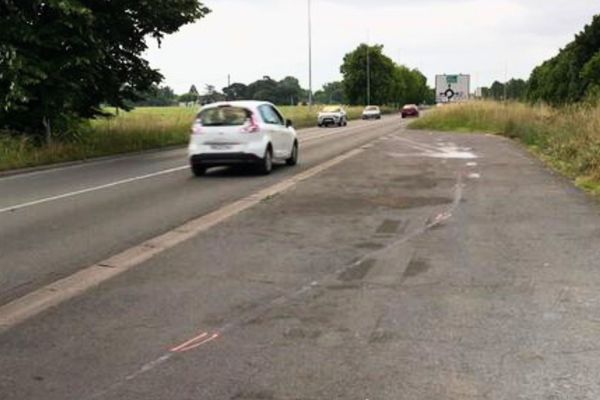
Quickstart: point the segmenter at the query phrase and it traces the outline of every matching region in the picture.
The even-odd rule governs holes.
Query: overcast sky
[[[341,79],[339,69],[344,55],[362,42],[383,44],[385,53],[395,61],[422,70],[432,86],[436,73],[468,73],[472,75],[472,87],[490,85],[495,79],[504,80],[506,68],[510,77],[527,78],[533,67],[555,54],[600,11],[598,0],[313,0],[313,87],[316,91],[324,83]],[[212,9],[212,13],[194,24],[183,27],[179,32],[165,38],[160,50],[154,43],[146,54],[152,66],[161,70],[165,77],[165,83],[180,93],[186,93],[192,83],[201,89],[208,83],[220,89],[227,85],[227,75],[231,74],[232,82],[248,83],[267,75],[277,80],[289,75],[299,78],[303,87],[308,87],[307,0],[206,0],[205,4]]]

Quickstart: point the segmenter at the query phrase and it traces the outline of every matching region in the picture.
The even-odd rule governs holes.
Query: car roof
[[[244,108],[251,109],[255,109],[261,105],[273,105],[272,103],[265,101],[247,100],[242,101],[224,101],[212,103],[205,105],[201,108],[203,110],[227,106]]]

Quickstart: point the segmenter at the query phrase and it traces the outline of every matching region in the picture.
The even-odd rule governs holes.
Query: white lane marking
[[[0,214],[3,213],[16,211],[25,208],[49,202],[72,197],[96,191],[105,189],[138,181],[181,171],[189,168],[189,166],[185,166],[177,167],[157,172],[121,180],[106,184],[87,188],[54,196],[49,197],[23,203],[3,208],[0,209]]]
[[[364,151],[360,149],[354,149],[320,164],[235,202],[226,205],[215,211],[190,221],[183,225],[168,232],[122,252],[108,259],[83,269],[74,274],[43,287],[0,307],[0,333],[50,308],[58,305],[74,297],[147,261],[153,257],[219,224],[277,194],[283,193],[295,185],[316,175]]]
[[[471,179],[480,179],[481,177],[482,176],[478,173],[472,173],[468,175],[468,178]]]
[[[474,167],[478,166],[478,163],[476,162],[469,162],[465,165],[468,167]]]

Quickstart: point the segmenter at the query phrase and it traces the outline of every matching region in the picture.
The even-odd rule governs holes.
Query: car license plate
[[[229,150],[233,147],[230,145],[226,145],[214,144],[216,145],[211,145],[211,149],[216,150]]]

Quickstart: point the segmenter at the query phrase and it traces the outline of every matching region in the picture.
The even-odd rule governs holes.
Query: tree
[[[226,99],[225,95],[217,91],[214,85],[208,84],[206,85],[205,86],[205,95],[199,96],[199,99],[202,104],[208,104],[221,101],[225,101]]]
[[[32,134],[45,133],[48,141],[53,130],[72,129],[75,124],[83,119],[104,115],[100,104],[129,109],[130,103],[139,99],[139,95],[161,81],[162,75],[140,56],[147,48],[147,37],[160,41],[165,35],[177,31],[181,26],[205,16],[210,11],[196,0],[147,0],[143,2],[124,0],[117,2],[86,0],[28,0],[3,0],[0,4],[0,112],[0,127]]]
[[[169,86],[164,86],[152,85],[149,89],[145,91],[138,94],[139,99],[134,104],[134,106],[149,106],[154,107],[171,106],[175,104],[178,99],[178,97],[174,92]]]
[[[341,71],[344,77],[342,84],[343,91],[348,101],[352,104],[367,104],[367,59],[369,63],[370,75],[370,92],[372,104],[393,104],[398,105],[410,103],[420,104],[428,100],[432,102],[434,93],[427,85],[427,79],[419,70],[396,64],[384,54],[382,45],[368,46],[362,43],[358,48],[345,56]]]
[[[315,92],[315,99],[317,103],[324,104],[341,104],[345,102],[345,96],[343,84],[342,82],[337,81],[335,82],[331,82],[324,85],[322,90]]]
[[[188,104],[191,103],[196,103],[199,97],[191,93],[186,93],[179,96],[178,99],[179,102]]]
[[[392,102],[398,105],[407,104],[419,104],[431,99],[431,90],[427,85],[427,79],[419,70],[415,69],[412,70],[405,66],[397,64],[394,75],[394,80]]]
[[[223,92],[228,100],[232,101],[239,100],[244,100],[249,98],[252,96],[248,96],[248,86],[241,83],[234,83],[229,86],[224,88],[223,87]]]
[[[498,81],[494,81],[490,89],[490,94],[492,99],[497,100],[503,100],[504,98],[504,84]]]
[[[188,93],[192,99],[191,101],[195,102],[199,102],[198,101],[200,95],[199,92],[196,87],[195,84],[192,84],[188,92]]]
[[[277,89],[276,87],[274,102],[278,104],[287,104],[294,105],[299,103],[301,97],[303,92],[298,79],[294,77],[288,76],[282,80],[277,83]]]
[[[371,104],[384,104],[390,101],[394,79],[395,64],[391,59],[383,54],[383,45],[378,45],[370,46],[366,44],[362,44],[353,51],[345,55],[340,70],[343,76],[343,85],[344,91],[350,104],[367,104],[367,59],[369,61]]]
[[[512,100],[522,100],[525,98],[527,89],[527,82],[522,79],[510,79],[506,84],[506,91],[507,99]]]
[[[593,19],[591,24],[584,27],[583,31],[576,35],[574,40],[563,49],[557,55],[534,69],[529,81],[526,98],[532,102],[543,101],[554,105],[558,105],[585,100],[591,93],[596,91],[598,83],[597,69],[600,65],[600,15],[596,15]]]

